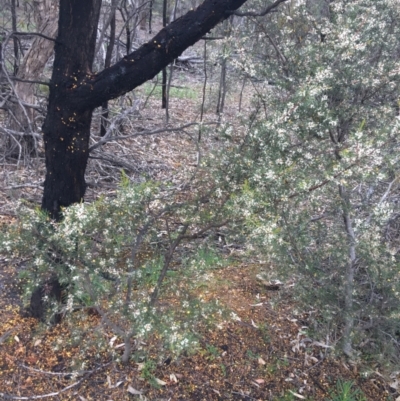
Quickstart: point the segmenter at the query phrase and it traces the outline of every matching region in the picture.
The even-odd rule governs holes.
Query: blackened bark
[[[56,277],[53,277],[45,283],[34,290],[31,296],[29,310],[25,311],[29,314],[28,315],[35,318],[39,320],[44,320],[45,315],[52,301],[62,304],[62,295],[65,288],[61,285]],[[60,323],[62,319],[62,315],[59,313],[57,313],[50,317],[49,321],[54,324]],[[46,302],[45,300],[45,295],[49,298]]]
[[[84,195],[86,186],[84,176],[88,158],[88,149],[92,112],[93,108],[88,107],[84,108],[77,107],[73,94],[80,81],[90,75],[94,56],[96,33],[100,10],[101,0],[60,0],[59,28],[55,50],[55,58],[51,83],[47,115],[43,127],[46,161],[46,175],[42,206],[54,218],[59,219],[61,208],[82,200]]]
[[[105,101],[116,98],[132,90],[152,78],[186,49],[198,41],[215,26],[229,16],[229,15],[248,0],[207,0],[195,10],[190,11],[163,29],[152,39],[136,51],[126,56],[114,65],[97,74],[83,75],[81,79],[69,94],[74,100],[75,106],[80,109],[97,108]]]
[[[88,149],[92,111],[108,100],[118,97],[152,78],[190,46],[197,42],[216,25],[224,20],[247,0],[207,0],[195,10],[189,12],[163,29],[151,40],[136,51],[124,57],[121,61],[97,74],[92,73],[91,69],[94,55],[96,32],[101,0],[60,0],[59,30],[55,50],[55,59],[51,84],[47,116],[43,128],[46,159],[46,175],[42,206],[53,218],[60,218],[61,208],[83,200],[86,186],[84,176],[89,154]]]

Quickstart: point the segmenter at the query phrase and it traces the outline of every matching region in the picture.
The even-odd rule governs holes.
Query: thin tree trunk
[[[223,113],[225,101],[226,91],[226,76],[227,58],[223,57],[221,65],[221,69],[219,87],[218,98],[216,112],[219,116]]]
[[[203,120],[205,102],[206,94],[207,81],[208,77],[207,70],[207,42],[208,41],[204,40],[204,51],[203,55],[204,61],[203,67],[204,71],[204,79],[202,91],[202,99],[200,117],[200,122],[204,121]],[[200,142],[201,138],[201,129],[199,126],[198,142]]]
[[[162,108],[166,110],[167,104],[167,71],[165,67],[162,71]],[[167,0],[163,0],[163,26],[165,29],[167,22]],[[168,116],[168,112],[167,110],[167,114]]]
[[[126,39],[126,51],[125,53],[126,55],[130,53],[131,45],[131,33],[129,23],[130,16],[126,5],[126,0],[125,0],[123,4],[119,9],[120,13],[125,25]],[[124,13],[124,11],[126,13],[126,17]]]
[[[226,94],[226,80],[227,62],[227,58],[225,54],[226,50],[226,46],[224,44],[223,52],[223,56],[221,65],[221,69],[219,89],[217,107],[216,112],[220,117],[224,110]],[[224,21],[225,26],[224,33],[226,37],[230,36],[232,29],[232,19]]]
[[[349,356],[352,356],[353,351],[352,344],[352,334],[354,326],[353,304],[354,275],[356,259],[356,238],[354,233],[350,211],[350,202],[343,186],[339,184],[339,194],[342,200],[343,216],[349,243],[349,259],[345,269],[344,286],[344,299],[345,303],[344,310],[344,318],[343,343],[342,348],[344,353]]]
[[[243,95],[244,90],[247,79],[247,77],[245,77],[244,76],[243,81],[240,93],[239,100],[238,112],[240,113],[241,111]]]
[[[141,30],[146,30],[146,24],[148,12],[148,5],[145,3],[148,3],[148,0],[139,0],[137,4],[137,8],[139,12],[139,25]]]
[[[15,35],[13,38],[14,54],[14,75],[16,76],[18,72],[19,58],[18,39]],[[17,23],[16,8],[16,4],[15,0],[11,0],[12,28],[12,29],[15,33],[17,30]]]
[[[148,21],[149,34],[153,33],[152,32],[152,24],[153,8],[153,0],[150,0],[149,9],[149,23]]]
[[[169,122],[169,101],[170,91],[172,80],[174,64],[174,62],[173,61],[170,65],[168,80],[166,87],[165,100],[166,120],[167,125]],[[175,0],[174,9],[173,7],[173,12],[170,17],[170,23],[174,21],[176,18],[177,5],[179,0]]]
[[[110,39],[107,48],[104,67],[107,68],[111,66],[111,60],[115,42],[116,22],[116,8],[112,7],[113,16],[110,22]],[[108,101],[106,101],[102,104],[101,123],[100,136],[104,136],[107,130],[107,122],[109,114],[108,107]],[[116,2],[115,0],[112,2]]]
[[[105,34],[113,19],[114,17],[115,19],[115,14],[116,10],[121,2],[121,0],[112,0],[110,13],[109,13],[102,29],[99,35],[99,39],[98,39],[95,51],[96,55],[99,51],[104,39]]]

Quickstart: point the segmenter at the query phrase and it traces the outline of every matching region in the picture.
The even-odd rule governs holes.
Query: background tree
[[[19,142],[23,145],[19,150],[14,141],[9,141],[13,149],[17,148],[19,152],[11,151],[14,153],[26,152],[29,154],[37,150],[35,143],[37,139],[32,134],[35,130],[35,118],[36,114],[35,107],[35,91],[37,83],[34,81],[40,81],[45,66],[53,53],[54,46],[54,42],[46,38],[55,38],[57,30],[58,1],[52,0],[43,0],[33,2],[33,14],[37,32],[45,36],[35,36],[34,40],[19,66],[14,85],[14,102],[9,111],[9,128],[13,131],[25,133],[22,142]],[[17,35],[13,37],[17,40]]]

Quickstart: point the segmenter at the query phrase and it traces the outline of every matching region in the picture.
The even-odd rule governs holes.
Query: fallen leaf
[[[258,363],[261,365],[266,365],[266,363],[260,356],[258,359]]]
[[[257,384],[261,384],[265,383],[265,380],[261,379],[257,379],[253,381],[257,383]]]
[[[19,337],[16,335],[14,336],[15,342],[16,340],[19,344],[20,340]]]
[[[323,348],[329,349],[333,349],[333,347],[331,346],[318,341],[315,341],[311,343],[311,345],[315,345]]]
[[[300,399],[305,399],[305,397],[301,395],[290,390],[288,391],[294,396]]]
[[[163,386],[167,384],[166,382],[160,379],[156,378],[155,377],[155,381],[160,385]]]
[[[117,336],[114,336],[110,339],[109,343],[110,347],[112,347],[114,343],[117,338]]]
[[[128,391],[131,394],[136,395],[140,395],[144,394],[140,391],[135,389],[129,385],[127,389],[127,393]]]
[[[253,327],[258,328],[260,327],[258,326],[257,326],[253,320],[251,320],[252,324]]]
[[[34,343],[34,347],[35,347],[41,344],[42,340],[40,339],[36,340]]]
[[[178,380],[175,374],[170,374],[170,380],[176,383],[178,382]]]

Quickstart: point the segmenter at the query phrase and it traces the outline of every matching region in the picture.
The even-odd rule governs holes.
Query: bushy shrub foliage
[[[390,0],[367,0],[345,1],[339,0],[331,2],[293,2],[272,18],[274,23],[259,23],[255,33],[264,39],[255,43],[251,32],[237,42],[239,47],[236,65],[252,75],[272,79],[275,83],[258,91],[257,104],[264,106],[248,124],[248,132],[236,156],[226,155],[221,164],[233,163],[237,185],[242,187],[242,195],[234,198],[233,208],[242,211],[246,219],[248,246],[265,255],[278,271],[296,282],[297,294],[319,318],[318,329],[325,328],[324,339],[336,343],[341,340],[343,351],[354,356],[354,349],[399,356],[400,276],[397,217],[399,212],[398,200],[399,170],[399,104],[400,4]],[[254,61],[259,58],[264,56],[264,64]]]
[[[178,353],[196,344],[196,325],[200,320],[207,321],[213,316],[221,316],[223,312],[216,302],[206,300],[198,291],[198,286],[209,280],[209,270],[218,267],[222,261],[215,254],[195,242],[197,238],[218,226],[225,225],[220,210],[224,203],[207,188],[207,203],[189,191],[179,191],[150,182],[142,185],[131,185],[126,178],[114,198],[103,198],[91,204],[77,204],[63,210],[63,219],[57,223],[40,211],[21,206],[19,224],[12,225],[0,240],[2,252],[26,258],[26,269],[22,271],[26,284],[26,303],[37,287],[50,282],[55,276],[65,291],[62,302],[53,302],[52,314],[60,314],[73,320],[79,311],[94,311],[100,315],[105,328],[125,342],[125,352],[121,360],[127,362],[134,346],[155,333],[162,338],[169,352]],[[44,301],[51,301],[44,292]],[[74,334],[79,337],[78,326]]]

